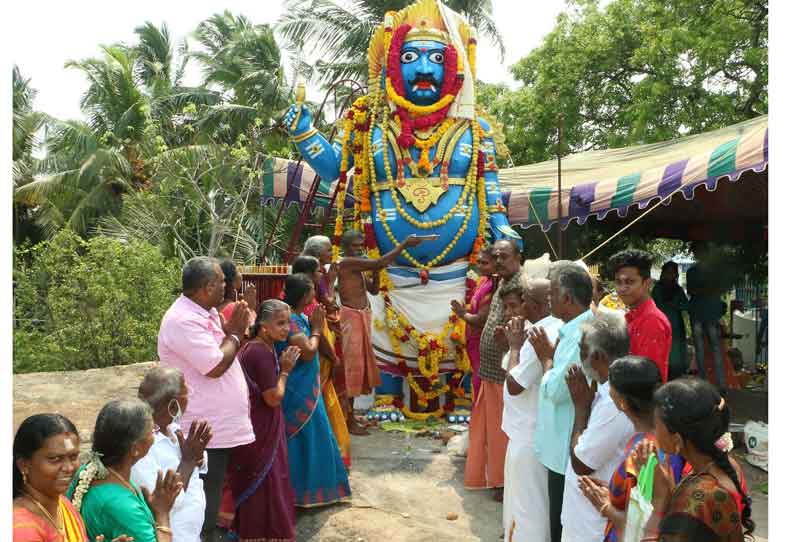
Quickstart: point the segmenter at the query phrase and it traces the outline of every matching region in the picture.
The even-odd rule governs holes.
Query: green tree
[[[563,116],[565,140],[569,152],[656,142],[727,126],[768,112],[768,12],[766,0],[716,0],[706,3],[696,0],[615,0],[602,7],[596,0],[577,0],[559,17],[556,27],[545,37],[543,43],[511,68],[514,76],[525,86],[514,92],[500,86],[487,89],[494,99],[479,100],[506,124],[507,142],[516,164],[539,162],[554,157],[558,117]]]
[[[68,230],[62,230],[50,240],[29,249],[21,249],[16,253],[15,299],[14,372],[84,369],[153,360],[156,356],[156,339],[161,318],[168,306],[172,303],[179,285],[179,268],[175,260],[165,260],[155,246],[140,242],[124,243],[104,237],[95,237],[86,242]]]
[[[279,123],[290,102],[281,62],[281,53],[269,25],[256,25],[243,16],[226,11],[221,14],[216,14],[201,23],[194,34],[204,49],[190,53],[201,65],[204,75],[204,85],[208,88],[218,88],[227,99],[200,112],[200,119],[195,128],[214,141],[233,144],[241,134],[254,139],[269,138],[269,143],[282,144],[286,142],[283,134],[276,133],[274,129]]]
[[[319,82],[329,84],[342,79],[353,79],[365,84],[367,79],[367,52],[370,38],[376,27],[383,23],[384,14],[391,10],[397,11],[411,4],[414,0],[353,0],[343,5],[332,0],[284,0],[284,14],[277,25],[283,38],[288,42],[307,46],[307,54],[320,54],[316,67]],[[502,59],[504,56],[504,43],[492,17],[492,5],[490,0],[445,0],[444,4],[468,17],[473,26],[499,48]]]

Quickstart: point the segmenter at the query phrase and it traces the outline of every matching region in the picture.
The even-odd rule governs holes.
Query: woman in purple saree
[[[234,499],[235,513],[233,528],[241,542],[295,542],[295,496],[290,478],[284,418],[281,405],[290,373],[300,353],[297,347],[286,348],[277,360],[273,343],[287,338],[290,325],[290,307],[279,300],[266,300],[262,304],[251,334],[253,338],[244,347],[239,357],[249,388],[251,410],[250,414],[256,437],[255,442],[234,449],[227,472],[227,478]]]

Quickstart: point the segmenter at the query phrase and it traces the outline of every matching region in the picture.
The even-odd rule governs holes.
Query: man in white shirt
[[[201,533],[204,520],[206,503],[203,484],[200,473],[206,473],[207,463],[205,448],[211,437],[211,429],[206,421],[194,421],[187,436],[183,435],[178,422],[188,403],[188,392],[182,372],[175,368],[157,367],[147,372],[139,388],[138,396],[152,407],[152,415],[156,430],[153,444],[146,455],[134,464],[130,478],[137,486],[147,488],[151,493],[154,489],[159,471],[164,472],[170,469],[181,474],[184,488],[178,495],[170,512],[170,523],[173,534],[172,542],[201,542]]]
[[[632,424],[626,416],[619,411],[610,397],[608,377],[609,366],[615,360],[629,354],[630,340],[624,317],[611,311],[605,313],[599,310],[591,320],[581,324],[580,357],[582,366],[573,365],[565,377],[575,407],[575,418],[570,447],[570,458],[566,470],[561,520],[562,524],[562,542],[592,542],[603,538],[607,519],[601,516],[579,489],[577,480],[579,476],[586,475],[608,483],[620,462],[622,451],[634,431]]]
[[[509,321],[504,330],[510,349],[503,361],[506,377],[503,389],[503,401],[502,430],[508,437],[504,476],[505,484],[503,507],[503,521],[506,541],[521,541],[548,542],[550,538],[547,483],[547,472],[534,453],[533,440],[538,404],[538,387],[543,374],[543,370],[533,347],[526,339],[526,327],[532,324],[543,327],[551,341],[555,341],[562,321],[549,315],[549,296],[550,284],[547,279],[528,279],[522,275],[520,288],[504,288],[500,291],[504,312]]]

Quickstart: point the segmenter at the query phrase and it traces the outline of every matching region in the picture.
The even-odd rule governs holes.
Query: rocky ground
[[[501,530],[501,505],[491,500],[489,492],[473,492],[463,490],[464,459],[448,455],[442,440],[405,433],[376,430],[366,437],[353,437],[353,465],[351,483],[354,495],[352,503],[298,513],[298,540],[329,542],[412,541],[479,541],[499,542]],[[141,377],[152,364],[143,364],[73,372],[14,375],[14,428],[28,415],[39,412],[56,411],[66,415],[75,423],[83,438],[83,447],[88,449],[95,417],[102,405],[111,398],[134,396]],[[743,463],[752,490],[754,518],[757,524],[756,541],[767,542],[767,496],[758,490],[768,477],[764,471]],[[757,405],[757,398],[750,398],[748,404]]]

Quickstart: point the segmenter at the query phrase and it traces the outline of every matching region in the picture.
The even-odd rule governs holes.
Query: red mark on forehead
[[[426,47],[422,47],[421,49],[420,47],[420,52],[424,54],[425,53],[427,53],[428,49]]]

